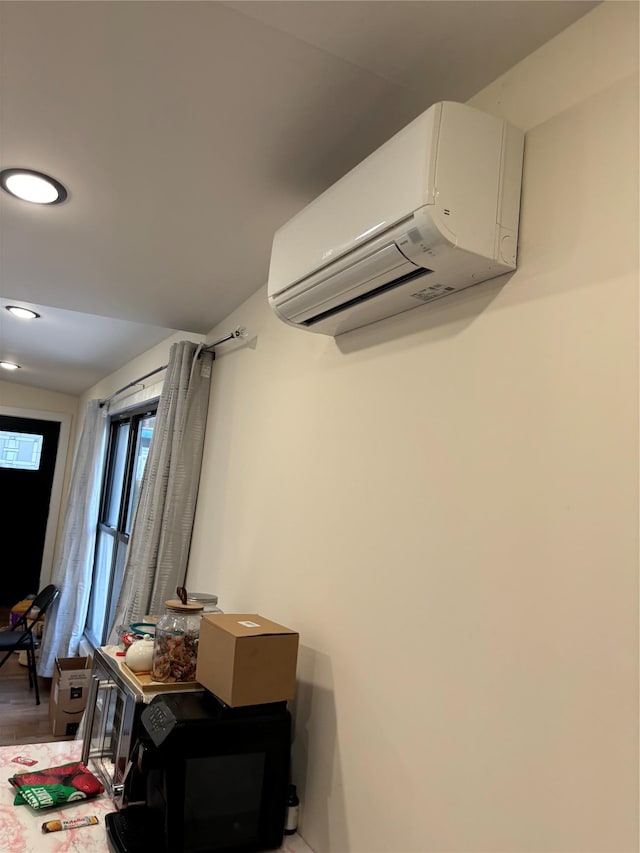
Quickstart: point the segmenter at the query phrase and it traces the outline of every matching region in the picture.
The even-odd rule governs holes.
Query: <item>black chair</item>
[[[34,629],[36,625],[59,595],[59,589],[54,585],[48,585],[34,598],[30,607],[26,610],[12,629],[7,631],[0,631],[0,654],[5,653],[0,662],[0,668],[6,662],[13,653],[22,651],[26,652],[30,688],[35,687],[36,704],[40,705],[40,701],[35,653],[40,644],[40,639],[34,636]]]

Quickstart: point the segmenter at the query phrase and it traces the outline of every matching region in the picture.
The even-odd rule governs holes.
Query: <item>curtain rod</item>
[[[109,396],[100,400],[100,406],[103,406],[120,394],[132,387],[139,384],[144,380],[166,369],[168,365],[165,364],[147,373],[117,390]],[[202,351],[210,351],[216,346],[227,341],[239,338],[246,338],[248,333],[246,328],[242,327],[238,327],[232,332],[208,345],[204,346]]]

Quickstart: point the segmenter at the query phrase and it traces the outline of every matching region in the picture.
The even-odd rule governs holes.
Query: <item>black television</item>
[[[106,817],[107,836],[111,851],[118,853],[137,853],[151,849],[168,853],[248,853],[278,848],[282,844],[287,805],[291,736],[291,717],[285,702],[236,708],[228,707],[207,690],[201,693],[167,693],[157,697],[142,711],[138,741],[132,753],[132,765],[125,784],[124,808]]]

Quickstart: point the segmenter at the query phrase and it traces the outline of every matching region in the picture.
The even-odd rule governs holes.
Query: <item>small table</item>
[[[33,744],[4,746],[0,747],[0,802],[0,851],[10,851],[14,853],[59,853],[70,850],[80,850],[84,853],[108,853],[109,849],[105,826],[105,815],[115,810],[112,802],[106,795],[59,810],[48,809],[38,813],[27,805],[13,806],[15,791],[6,780],[17,773],[34,771],[74,761],[81,761],[82,742],[78,740]],[[49,820],[82,817],[96,814],[99,825],[88,826],[46,834],[41,833],[42,823]],[[313,853],[298,834],[286,837],[280,850],[284,853]],[[31,768],[12,761],[16,756],[23,756],[38,761]]]

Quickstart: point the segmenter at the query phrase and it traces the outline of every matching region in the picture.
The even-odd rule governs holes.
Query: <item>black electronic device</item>
[[[247,853],[278,848],[282,843],[287,805],[291,732],[291,716],[285,702],[232,709],[206,691],[202,693],[167,693],[156,697],[141,713],[138,741],[132,753],[131,769],[125,782],[127,807],[106,817],[107,836],[111,850],[117,853],[148,853],[149,848],[166,853]]]

